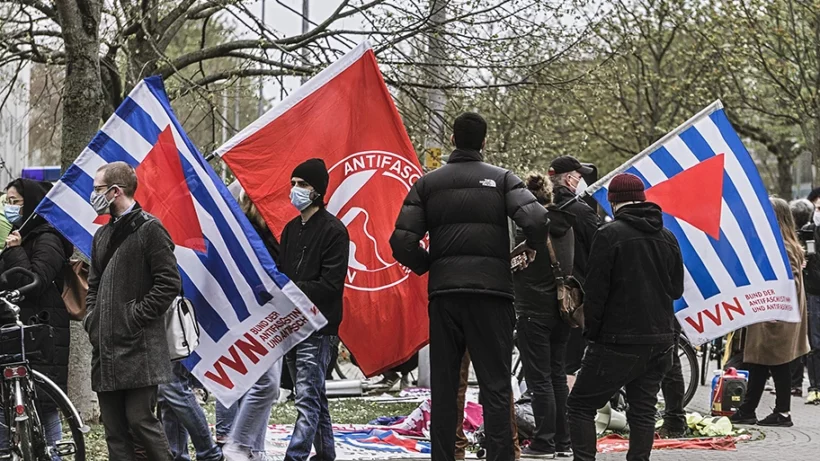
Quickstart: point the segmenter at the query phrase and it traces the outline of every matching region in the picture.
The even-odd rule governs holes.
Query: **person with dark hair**
[[[530,174],[525,181],[527,187],[547,210],[550,221],[548,244],[550,251],[539,257],[525,268],[514,273],[515,305],[517,316],[518,349],[521,355],[527,388],[532,395],[532,406],[535,423],[535,432],[529,446],[522,450],[522,456],[534,458],[572,457],[569,431],[566,416],[566,402],[569,393],[565,368],[565,351],[571,328],[561,317],[557,292],[556,271],[563,277],[571,276],[574,256],[574,234],[572,228],[576,218],[571,214],[561,210],[553,204],[553,187],[548,178],[540,174]],[[517,229],[516,243],[524,242],[525,237],[521,229]]]
[[[455,451],[457,411],[456,406],[461,364],[468,349],[476,371],[483,403],[488,461],[512,461],[514,457],[511,420],[511,369],[515,315],[513,280],[510,264],[510,238],[507,218],[512,218],[527,238],[527,258],[531,263],[536,253],[545,255],[548,224],[547,213],[520,179],[507,170],[483,163],[483,150],[487,128],[484,118],[473,112],[458,116],[453,125],[452,141],[456,147],[446,165],[420,178],[413,186],[405,199],[390,240],[394,259],[420,276],[429,272],[428,289],[429,294],[431,381],[432,401],[431,454],[433,461],[454,460]],[[429,231],[429,250],[419,244]]]
[[[294,384],[298,414],[293,434],[285,456],[285,461],[306,461],[310,455],[312,445],[316,450],[315,460],[331,461],[335,459],[334,440],[325,384],[326,371],[330,361],[332,337],[338,336],[338,329],[343,317],[343,303],[344,281],[347,273],[350,241],[347,229],[341,221],[325,209],[324,201],[330,176],[322,159],[310,159],[297,166],[292,173],[290,198],[292,205],[301,213],[286,225],[281,236],[279,267],[315,305],[327,320],[327,325],[295,346],[286,356],[286,362]]]
[[[88,284],[87,313],[82,323],[92,344],[92,389],[97,392],[110,460],[135,460],[135,445],[140,446],[151,461],[172,460],[172,453],[161,423],[155,413],[159,385],[173,382],[174,378],[167,341],[165,314],[181,290],[181,281],[171,237],[160,221],[144,211],[134,197],[138,184],[135,170],[125,162],[112,162],[101,167],[95,175],[90,203],[99,215],[111,215],[111,220],[97,231],[93,239]]]
[[[584,308],[585,332],[589,343],[568,402],[568,413],[575,461],[594,461],[597,452],[594,416],[621,388],[625,388],[629,406],[627,413],[630,429],[629,449],[626,458],[631,461],[649,461],[654,439],[657,396],[664,377],[672,367],[676,336],[673,302],[683,295],[684,273],[681,251],[676,237],[663,226],[662,209],[657,205],[647,201],[642,179],[630,174],[619,174],[612,179],[608,187],[608,198],[614,212],[614,221],[603,226],[595,235],[588,265]]]
[[[820,198],[820,187],[817,187],[812,190],[807,197],[807,200],[811,202],[816,204]]]
[[[12,226],[12,232],[7,235],[4,249],[0,257],[0,274],[15,267],[19,267],[30,270],[40,279],[40,289],[19,303],[21,320],[26,324],[45,323],[53,328],[54,336],[53,350],[49,351],[50,359],[31,358],[32,367],[45,375],[66,392],[67,387],[70,340],[70,319],[62,298],[62,271],[73,252],[73,246],[55,229],[42,218],[33,212],[52,187],[50,183],[17,178],[7,186],[4,214]],[[61,422],[58,410],[49,399],[40,399],[36,404],[48,444],[53,444],[61,439]],[[9,285],[1,286],[1,290],[13,290],[32,282],[26,276],[9,276]],[[3,407],[0,407],[0,452],[7,447],[8,428],[4,427]],[[6,323],[0,317],[0,325]]]
[[[809,334],[809,340],[811,351],[805,356],[805,360],[809,381],[808,394],[806,404],[820,405],[820,254],[816,248],[820,240],[820,187],[813,190],[808,199],[814,207],[811,219],[801,230],[800,234],[805,241],[814,240],[814,248],[808,248],[808,242],[803,242],[807,247],[806,259],[807,263],[803,271],[807,303],[807,310]]]

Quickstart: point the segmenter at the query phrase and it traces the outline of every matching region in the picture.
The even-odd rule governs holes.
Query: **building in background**
[[[21,68],[17,62],[0,67],[0,88],[2,92],[0,96],[0,103],[5,102],[0,109],[0,188],[4,188],[10,182],[21,175],[22,169],[29,165],[30,158],[29,154],[30,80],[30,64],[25,64]]]

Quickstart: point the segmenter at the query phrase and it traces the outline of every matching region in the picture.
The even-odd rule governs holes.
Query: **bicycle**
[[[678,342],[677,352],[681,360],[681,365],[685,388],[683,403],[684,408],[688,405],[694,397],[696,393],[700,374],[700,369],[697,352],[683,332],[680,334]],[[513,352],[513,362],[512,373],[516,378],[520,385],[524,378],[522,360],[516,346]]]
[[[0,441],[7,440],[7,446],[0,445],[0,461],[47,461],[64,460],[85,461],[84,435],[90,431],[84,424],[79,413],[63,391],[47,377],[30,367],[29,358],[39,358],[47,360],[51,347],[52,330],[47,324],[25,325],[20,321],[20,308],[15,304],[23,300],[25,296],[39,288],[40,283],[36,275],[24,268],[14,268],[0,275],[0,283],[8,287],[8,275],[19,274],[31,280],[29,284],[16,290],[0,292],[0,314],[6,313],[14,315],[14,323],[0,327],[0,369],[2,373],[0,380]],[[41,414],[48,415],[48,421],[42,421]],[[54,407],[56,414],[45,410]]]

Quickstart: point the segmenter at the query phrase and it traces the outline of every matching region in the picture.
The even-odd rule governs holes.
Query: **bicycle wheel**
[[[37,371],[33,372],[38,412],[47,440],[59,459],[67,461],[86,461],[86,451],[84,438],[89,429],[83,423],[76,409],[62,390],[49,379]]]
[[[28,417],[27,419],[16,424],[16,430],[19,441],[17,448],[23,461],[39,461],[35,455],[35,451],[31,424],[32,420]]]
[[[678,353],[681,363],[682,372],[685,385],[685,390],[683,402],[684,408],[689,404],[696,394],[699,378],[699,366],[697,354],[694,348],[685,336],[681,335],[678,349]]]

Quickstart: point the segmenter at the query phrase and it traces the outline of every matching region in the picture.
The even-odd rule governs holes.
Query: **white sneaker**
[[[239,445],[233,442],[228,442],[223,448],[223,455],[226,461],[254,461],[254,457],[250,450]]]

